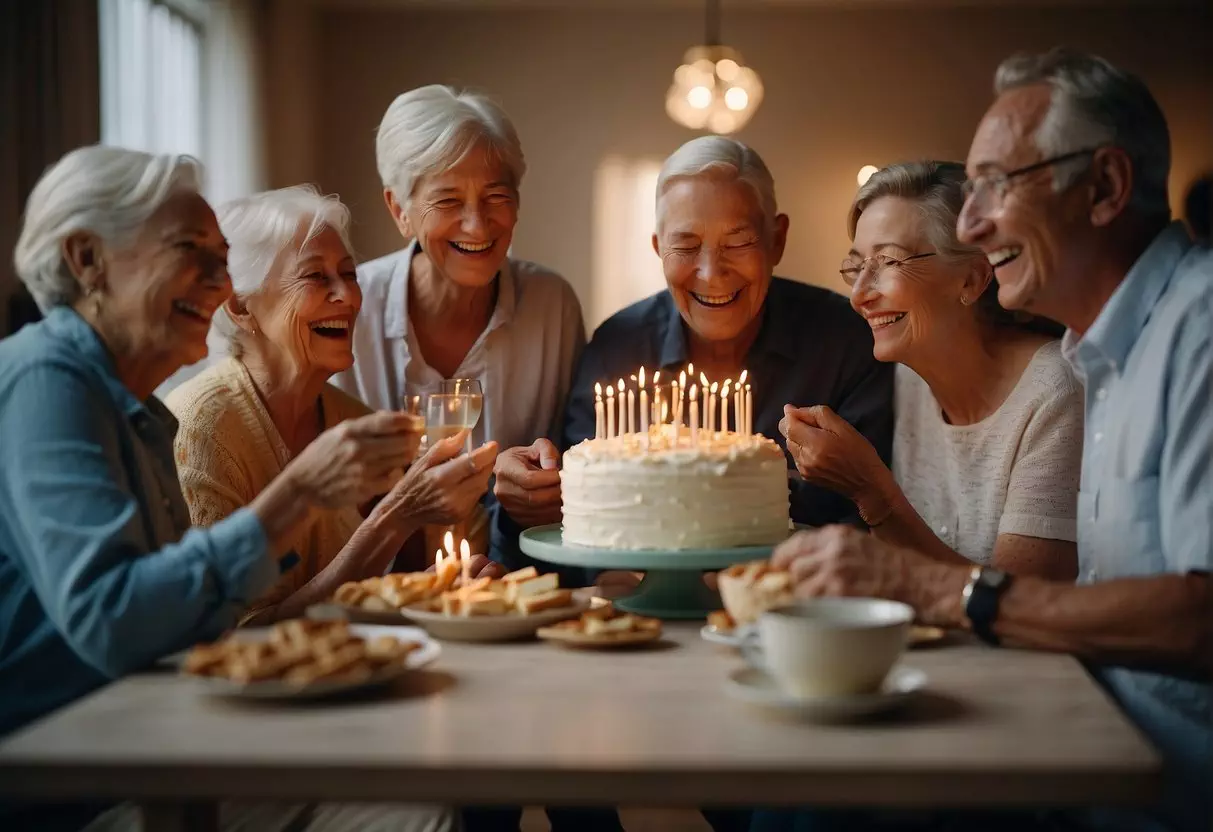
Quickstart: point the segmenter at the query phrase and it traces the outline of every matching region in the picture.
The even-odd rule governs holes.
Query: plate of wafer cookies
[[[178,666],[182,673],[196,678],[209,693],[253,699],[316,699],[380,686],[433,662],[441,654],[441,646],[419,628],[410,626],[389,626],[354,624],[344,620],[298,620],[281,621],[271,627],[238,629],[215,643],[198,645],[182,655]]]

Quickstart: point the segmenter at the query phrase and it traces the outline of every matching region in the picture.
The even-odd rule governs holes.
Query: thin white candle
[[[456,557],[456,550],[454,544],[453,534],[451,530],[447,530],[444,535],[443,540],[443,545],[445,550],[450,557]]]
[[[614,388],[608,385],[606,389],[606,399],[605,403],[606,419],[606,438],[611,439],[615,437],[615,418],[614,395]]]
[[[620,378],[617,383],[619,415],[618,418],[618,431],[619,435],[626,435],[629,431],[626,430],[627,415],[626,412],[626,403],[624,393],[624,382]]]
[[[698,386],[693,383],[690,389],[690,439],[692,446],[697,446],[699,441],[699,419]]]
[[[660,371],[655,371],[653,376],[654,394],[652,405],[653,409],[652,420],[653,425],[662,425],[662,404],[663,396],[659,381],[660,377]]]
[[[461,576],[465,588],[470,582],[471,577],[470,572],[470,547],[468,542],[465,538],[460,544]]]
[[[708,408],[706,422],[706,429],[710,434],[714,434],[716,430],[716,411],[717,395],[719,387],[717,382],[712,382],[709,389]]]
[[[731,378],[726,380],[721,390],[720,400],[721,398],[721,421],[720,428],[721,432],[727,433],[729,429],[729,389],[732,384]]]
[[[647,388],[645,382],[645,369],[642,365],[639,372],[640,404],[640,411],[641,433],[647,438],[649,431],[650,412],[649,409]]]
[[[747,383],[744,388],[745,402],[745,422],[747,435],[754,435],[753,420],[753,407],[751,385]]]
[[[604,415],[601,384],[596,382],[595,385],[595,412],[596,418],[595,439],[601,439],[605,438],[604,429]]]
[[[627,417],[627,433],[630,435],[635,433],[635,399],[633,390],[629,388],[626,393],[627,399],[626,411]]]

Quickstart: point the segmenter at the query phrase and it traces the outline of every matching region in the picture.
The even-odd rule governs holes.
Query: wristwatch
[[[986,643],[997,646],[1000,642],[992,627],[997,616],[1001,595],[1011,583],[1011,576],[1004,572],[986,567],[974,566],[962,594],[965,613],[969,620],[974,633]]]

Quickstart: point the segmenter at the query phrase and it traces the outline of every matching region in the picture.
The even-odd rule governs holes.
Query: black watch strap
[[[1001,571],[975,565],[964,591],[964,603],[965,613],[970,622],[973,632],[986,643],[997,646],[1001,642],[992,627],[997,617],[1001,597],[1011,580],[1011,576]]]

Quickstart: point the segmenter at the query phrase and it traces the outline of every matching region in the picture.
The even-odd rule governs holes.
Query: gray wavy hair
[[[377,168],[384,188],[391,190],[401,204],[407,206],[418,179],[446,170],[461,161],[473,147],[484,146],[509,170],[514,188],[519,186],[526,171],[525,159],[514,125],[504,110],[486,96],[441,85],[428,85],[399,95],[388,107],[379,126],[376,141]]]
[[[1056,48],[1044,54],[1018,54],[1006,60],[997,68],[994,87],[997,94],[1025,86],[1047,84],[1051,89],[1050,108],[1035,134],[1035,143],[1045,158],[1106,145],[1121,147],[1131,160],[1134,177],[1130,206],[1146,217],[1169,216],[1168,179],[1170,171],[1170,137],[1165,117],[1144,81],[1100,57],[1064,48]],[[1054,187],[1059,190],[1074,184],[1085,169],[1075,161],[1054,166]]]
[[[778,212],[773,177],[759,153],[736,139],[714,135],[700,137],[684,143],[666,159],[659,174],[656,187],[657,221],[660,227],[662,198],[670,185],[677,180],[702,175],[711,175],[731,177],[751,188],[757,197],[763,212],[765,231],[771,230]]]
[[[143,226],[170,197],[183,192],[199,192],[201,165],[192,157],[169,154],[153,154],[116,147],[92,145],[70,151],[44,173],[35,186],[26,204],[22,229],[13,254],[16,272],[43,313],[57,306],[75,304],[83,291],[63,256],[63,242],[73,234],[84,231],[95,233],[105,244],[120,247],[130,244]]]
[[[334,195],[322,195],[314,185],[299,185],[259,193],[227,202],[217,212],[220,228],[229,245],[228,265],[233,287],[233,297],[244,300],[260,292],[282,252],[293,243],[303,246],[327,227],[336,231],[346,248],[352,252],[349,236],[350,215],[347,207]],[[224,305],[213,316],[207,340],[212,357],[228,354],[238,357],[242,354],[244,333],[231,318]]]

